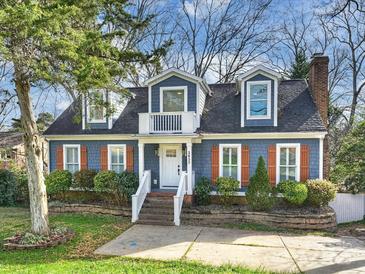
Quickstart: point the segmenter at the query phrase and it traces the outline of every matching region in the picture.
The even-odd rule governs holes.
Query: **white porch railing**
[[[136,193],[132,196],[132,222],[136,222],[138,219],[139,213],[143,205],[145,199],[148,193],[150,193],[151,189],[151,172],[152,171],[148,170],[143,172],[143,175],[139,183],[139,186]]]
[[[181,214],[184,197],[184,196],[187,192],[188,186],[188,176],[187,172],[183,171],[180,177],[180,179],[178,189],[176,194],[174,197],[174,224],[177,226],[181,225],[180,224],[180,216]]]
[[[197,125],[196,115],[195,112],[158,112],[154,113],[139,113],[139,134],[148,134],[152,133],[159,134],[163,134],[180,133],[187,134],[195,132]]]

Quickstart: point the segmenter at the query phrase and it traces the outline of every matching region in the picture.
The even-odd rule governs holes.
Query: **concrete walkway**
[[[329,273],[365,273],[365,242],[352,237],[341,237],[335,238],[329,237],[293,235],[247,231],[231,229],[185,226],[178,227],[166,226],[134,225],[114,240],[97,249],[94,253],[102,255],[112,255],[163,260],[192,260],[214,265],[230,264],[247,266],[255,269],[260,267],[268,270],[284,272]]]

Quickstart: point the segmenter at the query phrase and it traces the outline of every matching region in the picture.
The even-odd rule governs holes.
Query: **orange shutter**
[[[212,147],[211,158],[211,180],[214,185],[216,182],[216,180],[219,175],[219,148],[217,145],[213,145]]]
[[[269,145],[268,150],[268,169],[269,181],[272,186],[275,186],[276,184],[276,145]]]
[[[108,151],[107,146],[102,146],[100,149],[100,169],[103,170],[108,170]]]
[[[309,157],[310,153],[309,146],[307,145],[301,145],[300,162],[300,180],[301,182],[305,182],[309,177]]]
[[[82,145],[81,148],[81,170],[84,170],[88,168],[88,164],[87,151],[87,147],[84,145]]]
[[[248,186],[249,182],[249,149],[248,145],[242,145],[241,152],[241,186]]]
[[[127,146],[126,150],[127,150],[126,154],[127,152],[126,162],[127,160],[126,167],[127,171],[132,172],[134,171],[134,150],[133,146]]]
[[[56,169],[59,170],[63,170],[64,166],[62,165],[64,165],[63,156],[63,147],[64,146],[61,145],[57,146],[56,153]]]

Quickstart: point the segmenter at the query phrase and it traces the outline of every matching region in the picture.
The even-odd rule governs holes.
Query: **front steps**
[[[138,218],[137,224],[163,225],[174,225],[173,218],[174,220],[174,210],[173,197],[176,193],[159,193],[156,192],[148,194],[146,198]]]

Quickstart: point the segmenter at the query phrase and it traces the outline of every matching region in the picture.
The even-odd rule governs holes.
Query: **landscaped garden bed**
[[[58,227],[51,230],[48,236],[38,235],[28,232],[21,234],[17,234],[11,237],[4,239],[5,242],[3,246],[5,250],[22,250],[37,249],[53,247],[61,244],[65,243],[73,238],[75,234],[74,231],[68,228]]]

